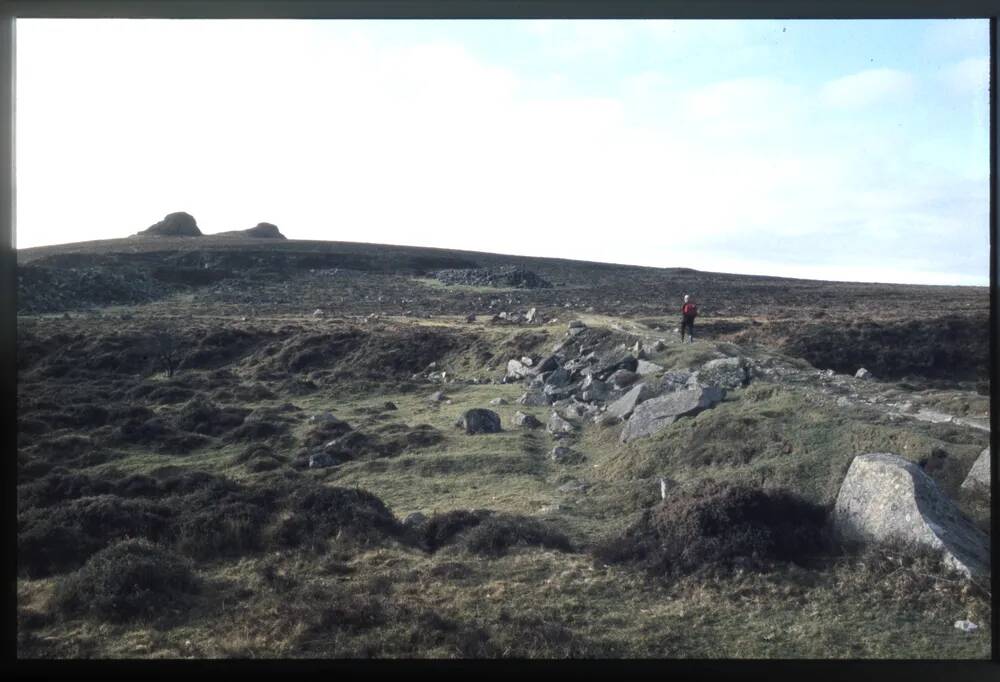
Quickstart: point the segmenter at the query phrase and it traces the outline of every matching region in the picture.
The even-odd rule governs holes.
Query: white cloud
[[[953,92],[962,95],[974,94],[984,98],[989,96],[989,57],[975,57],[962,60],[945,68],[942,75],[945,83],[951,88]]]
[[[836,269],[901,270],[900,262],[860,263],[859,251],[827,248],[832,235],[850,234],[889,253],[894,233],[903,240],[913,225],[930,247],[948,243],[949,229],[986,229],[986,217],[972,210],[982,196],[947,184],[951,175],[921,162],[900,132],[889,136],[856,108],[913,93],[912,76],[883,68],[826,83],[818,104],[816,90],[775,76],[729,79],[688,88],[660,70],[637,71],[619,81],[619,91],[586,97],[547,92],[532,80],[549,76],[486,62],[456,42],[389,44],[353,23],[279,22],[273,30],[265,23],[219,24],[137,21],[138,33],[123,33],[98,22],[85,30],[60,28],[58,57],[47,48],[44,23],[19,24],[18,85],[18,246],[126,236],[177,210],[189,210],[208,233],[273,221],[291,238],[400,243],[661,266],[787,274],[801,266],[791,256],[813,258],[834,278]],[[619,41],[613,28],[601,37],[602,24],[589,28],[591,46]],[[768,242],[800,245],[770,260]],[[933,264],[910,264],[914,271],[933,272]],[[724,247],[740,243],[734,255]]]
[[[820,98],[823,103],[832,107],[857,110],[885,103],[901,104],[913,94],[915,83],[912,75],[895,69],[882,68],[863,71],[833,80],[823,85],[820,91]]]

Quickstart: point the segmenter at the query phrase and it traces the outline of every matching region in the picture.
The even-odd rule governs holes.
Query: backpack
[[[681,310],[683,314],[692,318],[696,317],[698,313],[696,304],[692,303],[686,303]]]

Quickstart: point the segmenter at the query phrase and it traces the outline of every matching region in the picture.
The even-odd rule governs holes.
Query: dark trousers
[[[687,329],[688,333],[690,339],[693,340],[694,322],[694,316],[682,316],[681,327],[681,341],[685,340],[684,339],[685,329]]]

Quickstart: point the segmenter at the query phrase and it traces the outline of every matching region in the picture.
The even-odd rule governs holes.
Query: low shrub
[[[774,561],[802,563],[831,548],[826,522],[827,510],[784,490],[770,490],[706,481],[690,492],[675,494],[654,508],[646,511],[624,534],[604,540],[594,550],[597,558],[607,563],[631,561],[641,563],[655,574],[685,574],[718,567],[727,568],[737,563],[748,568],[762,570]]]
[[[511,514],[496,514],[485,519],[466,533],[463,543],[468,550],[477,554],[496,557],[506,554],[508,550],[516,546],[537,546],[572,553],[573,548],[569,540],[564,534],[547,523],[531,517]]]
[[[125,537],[141,537],[156,541],[165,533],[173,513],[166,506],[146,500],[131,500],[108,494],[72,500],[46,508],[30,509],[18,515],[18,563],[19,571],[32,577],[40,577],[77,568],[90,556],[110,543]]]
[[[77,571],[58,582],[54,596],[54,605],[59,612],[68,615],[86,614],[117,622],[157,616],[166,609],[175,609],[186,605],[190,596],[198,591],[199,583],[189,562],[166,549],[142,539],[128,539],[112,545],[95,554]]]

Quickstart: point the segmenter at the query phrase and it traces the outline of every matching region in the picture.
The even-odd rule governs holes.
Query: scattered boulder
[[[986,448],[980,454],[974,463],[961,486],[964,490],[989,492],[991,480],[990,465],[990,448]]]
[[[202,236],[202,233],[198,227],[194,217],[185,212],[174,212],[165,216],[164,219],[137,233],[137,236]]]
[[[570,372],[564,368],[559,368],[549,373],[544,382],[546,386],[559,387],[563,387],[569,384],[572,378]]]
[[[316,318],[320,318],[323,317],[324,313],[322,309],[316,309],[312,312],[312,317]]]
[[[608,381],[619,388],[623,388],[632,384],[637,380],[639,375],[635,372],[625,369],[618,369],[609,377]]]
[[[865,379],[865,380],[874,378],[871,372],[864,368],[860,368],[855,374],[855,378],[861,379]]]
[[[568,329],[584,329],[588,326],[581,320],[577,319],[569,322],[568,325]]]
[[[750,373],[747,361],[741,357],[731,357],[712,360],[705,363],[697,373],[697,384],[720,386],[727,389],[733,389],[745,386],[750,382]]]
[[[470,314],[465,317],[467,323],[472,323],[476,322],[477,316],[474,314]]]
[[[595,379],[592,375],[586,377],[580,385],[581,392],[580,396],[584,401],[589,402],[596,400],[607,400],[611,390],[608,385],[599,379]]]
[[[553,461],[562,464],[579,463],[585,459],[584,455],[568,447],[562,446],[555,446],[550,454]]]
[[[550,355],[532,368],[533,374],[541,374],[546,372],[550,372],[558,368],[558,358],[554,355]]]
[[[494,433],[502,431],[500,417],[495,411],[481,408],[473,408],[465,412],[460,420],[461,427],[464,428],[467,434]]]
[[[394,402],[390,401],[386,401],[383,405],[383,409],[391,411],[399,410],[397,406]]]
[[[897,455],[889,453],[874,453],[855,457],[841,486],[833,512],[833,527],[841,541],[850,544],[870,544],[899,543],[906,547],[925,548],[942,552],[944,563],[969,577],[990,577],[990,539],[961,513],[919,466]]]
[[[525,317],[525,321],[529,323],[533,323],[536,321],[537,313],[537,309],[534,307],[530,308]]]
[[[517,402],[522,405],[529,406],[546,406],[552,403],[550,399],[542,390],[532,389],[527,391],[518,398]]]
[[[673,392],[647,400],[636,406],[619,439],[624,443],[637,438],[652,435],[684,416],[692,416],[703,410],[711,407],[721,401],[724,395],[724,390],[718,387],[703,387]]]
[[[620,369],[624,369],[635,372],[638,366],[638,362],[636,358],[627,352],[611,352],[598,357],[596,362],[592,370],[592,374],[597,378],[603,380],[607,380],[612,374]]]
[[[636,373],[641,376],[644,376],[657,373],[663,371],[664,368],[660,365],[646,360],[638,359],[637,364]]]
[[[542,422],[532,415],[524,413],[520,411],[516,411],[512,421],[515,426],[533,429],[542,426]]]
[[[571,434],[577,429],[573,424],[565,419],[555,412],[552,412],[547,424],[547,431],[555,435],[560,435]]]
[[[521,361],[514,359],[510,359],[507,364],[507,372],[506,377],[508,381],[521,379],[528,375],[530,371],[530,367]]]
[[[432,402],[442,402],[448,400],[443,391],[436,391],[430,395],[428,399]]]
[[[653,345],[653,351],[658,352],[665,350],[666,344],[662,339],[658,339]]]
[[[495,406],[506,405],[509,403],[504,397],[498,397],[490,400],[490,404]]]
[[[652,391],[647,384],[639,384],[630,389],[629,391],[607,406],[606,414],[611,416],[618,420],[623,420],[628,419],[635,409],[642,401],[652,397]]]

